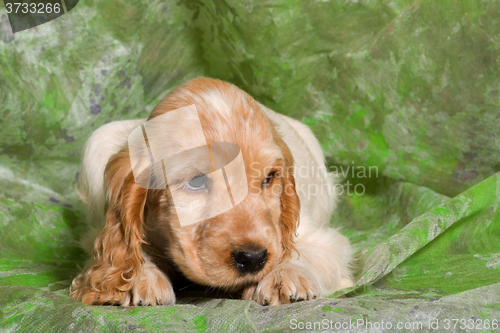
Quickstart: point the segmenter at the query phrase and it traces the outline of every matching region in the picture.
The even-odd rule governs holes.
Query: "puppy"
[[[131,161],[130,136],[145,123],[146,119],[111,122],[95,131],[85,145],[77,193],[85,205],[90,229],[80,244],[91,256],[82,272],[72,281],[70,296],[87,304],[131,306],[173,304],[176,300],[172,282],[180,275],[197,284],[242,293],[242,299],[253,300],[263,305],[274,305],[313,299],[353,285],[350,270],[353,250],[347,238],[329,226],[332,212],[335,206],[334,179],[326,170],[320,145],[308,127],[297,121],[276,113],[255,101],[252,97],[232,84],[208,78],[197,78],[175,89],[155,107],[147,121],[193,106],[203,133],[191,133],[186,129],[197,122],[194,118],[178,117],[162,123],[154,145],[180,151],[196,146],[201,137],[208,145],[223,142],[237,145],[241,155],[244,186],[233,187],[233,192],[245,190],[242,199],[216,215],[218,203],[209,197],[210,183],[206,175],[214,171],[214,165],[207,162],[206,149],[202,152],[194,149],[181,167],[173,167],[163,187],[149,188],[141,185]],[[183,225],[180,216],[186,216],[185,206],[195,211],[197,205],[204,205],[210,213],[195,223]],[[153,146],[151,137],[146,144],[150,150]],[[230,183],[232,175],[225,174],[225,181]]]

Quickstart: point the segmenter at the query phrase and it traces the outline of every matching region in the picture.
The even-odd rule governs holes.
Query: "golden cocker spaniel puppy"
[[[75,278],[71,287],[71,296],[87,304],[111,304],[124,306],[174,304],[173,278],[180,275],[198,284],[242,293],[242,299],[254,300],[263,305],[273,305],[313,299],[353,285],[349,268],[352,258],[352,249],[348,239],[329,226],[332,212],[335,206],[334,177],[325,170],[323,153],[318,142],[308,127],[297,121],[272,111],[232,84],[208,78],[197,78],[175,89],[155,107],[147,121],[192,106],[198,111],[160,123],[154,139],[150,137],[144,141],[149,151],[154,148],[181,150],[192,148],[202,138],[211,149],[190,149],[183,159],[165,158],[160,165],[166,176],[165,185],[152,188],[141,186],[132,162],[131,133],[143,130],[146,119],[110,122],[95,131],[85,145],[78,194],[86,206],[89,225],[88,235],[80,243],[91,256],[82,273]],[[221,167],[214,168],[215,143],[233,143],[241,155],[244,186],[237,187],[221,186],[218,190],[244,193],[237,203],[232,199],[232,208],[222,211],[215,206],[224,203],[220,197],[210,196],[215,179],[208,176]],[[190,217],[190,210],[201,220],[183,224],[180,215]],[[230,183],[233,175],[226,171],[222,182]],[[201,124],[201,134],[188,131],[197,124]],[[165,171],[165,164],[171,165],[170,171]]]

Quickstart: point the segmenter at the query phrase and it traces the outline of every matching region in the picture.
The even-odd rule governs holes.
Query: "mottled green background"
[[[427,330],[429,321],[439,320],[439,331],[447,331],[445,319],[463,319],[479,328],[479,320],[500,320],[500,2],[493,0],[296,1],[210,0],[179,1],[83,0],[69,13],[49,23],[12,35],[4,7],[0,0],[0,331],[41,332],[94,332],[219,331],[250,332],[291,330],[290,321],[317,322],[326,319],[341,323],[359,319],[375,322],[418,322]],[[325,299],[274,307],[263,307],[249,301],[183,296],[175,306],[147,308],[89,307],[68,297],[68,286],[85,258],[75,244],[84,229],[83,210],[75,195],[81,148],[92,131],[108,121],[146,117],[157,102],[177,85],[202,74],[233,82],[271,108],[307,123],[319,138],[331,167],[346,172],[344,183],[364,195],[344,195],[332,221],[358,248],[357,285]],[[372,166],[371,178],[359,171]]]

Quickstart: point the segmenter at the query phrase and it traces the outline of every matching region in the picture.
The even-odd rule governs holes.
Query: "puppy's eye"
[[[274,177],[276,173],[276,172],[273,171],[268,174],[267,178],[263,180],[262,185],[269,185]]]
[[[185,188],[191,190],[191,191],[195,191],[207,188],[208,179],[206,175],[199,175],[199,176],[192,177],[190,181],[186,183]]]

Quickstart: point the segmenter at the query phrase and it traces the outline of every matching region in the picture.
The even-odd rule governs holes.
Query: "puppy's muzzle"
[[[241,247],[237,249],[232,251],[231,255],[234,262],[238,271],[242,273],[256,273],[262,270],[267,260],[268,256],[267,249],[262,249],[261,247],[253,246],[248,247]]]

